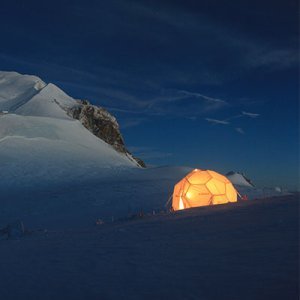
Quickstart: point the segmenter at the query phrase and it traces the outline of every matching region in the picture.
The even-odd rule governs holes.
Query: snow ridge
[[[41,91],[46,85],[40,78],[33,76],[25,75],[21,75],[15,72],[4,72],[0,71],[0,111],[14,111],[29,101],[33,97]]]
[[[113,147],[91,133],[78,121],[69,116],[67,111],[78,104],[76,100],[71,97],[51,82],[47,84],[36,76],[22,75],[15,72],[0,72],[0,113],[0,165],[0,171],[7,174],[7,179],[11,176],[11,180],[17,177],[21,178],[24,174],[20,174],[15,170],[27,169],[28,181],[35,176],[37,166],[44,169],[43,176],[47,176],[47,169],[55,169],[57,173],[72,177],[72,174],[78,173],[82,174],[87,169],[126,167],[136,167],[137,163],[125,154],[118,153]],[[21,166],[14,170],[10,167],[17,164]],[[64,167],[63,173],[61,167]]]

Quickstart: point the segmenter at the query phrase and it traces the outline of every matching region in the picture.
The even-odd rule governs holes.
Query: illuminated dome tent
[[[203,170],[195,169],[186,176],[179,182],[175,185],[173,195],[172,206],[174,210],[178,210],[195,207],[213,205],[226,203],[231,202],[237,202],[237,192],[230,181],[224,176],[216,172],[209,170]]]

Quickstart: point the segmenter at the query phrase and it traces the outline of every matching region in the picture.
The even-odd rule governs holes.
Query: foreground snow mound
[[[112,300],[129,299],[170,299],[174,300],[191,299],[228,299],[232,300],[277,299],[298,299],[299,274],[298,269],[299,251],[298,246],[298,216],[299,200],[291,198],[270,199],[201,208],[169,214],[157,214],[153,216],[125,222],[108,222],[103,225],[91,227],[87,230],[36,230],[24,221],[27,231],[26,236],[17,240],[0,240],[0,258],[1,256],[0,289],[1,299],[9,300],[22,299],[108,299]]]

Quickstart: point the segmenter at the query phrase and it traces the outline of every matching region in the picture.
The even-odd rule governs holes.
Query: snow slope
[[[224,299],[237,300],[298,299],[299,274],[298,269],[298,212],[299,198],[286,197],[214,206],[179,212],[167,215],[158,215],[133,221],[108,223],[85,230],[53,231],[43,232],[35,231],[20,240],[0,240],[0,258],[1,262],[0,283],[1,299],[9,300],[30,299],[132,299],[205,299],[209,300]]]
[[[134,165],[127,157],[116,152],[112,147],[93,135],[81,125],[79,121],[41,117],[26,116],[11,114],[0,116],[0,169],[2,174],[5,174],[5,182],[6,186],[19,184],[27,180],[31,186],[35,181],[40,181],[44,179],[57,181],[69,176],[69,180],[74,176],[82,176],[86,173],[98,168],[129,167],[134,167]],[[23,172],[26,172],[26,177]]]
[[[76,106],[77,102],[53,84],[46,84],[36,76],[23,75],[13,72],[0,72],[0,112],[8,110],[9,114],[0,115],[0,159],[1,165],[0,169],[8,178],[13,174],[17,179],[23,180],[22,170],[27,172],[29,181],[44,174],[48,178],[61,173],[65,176],[70,176],[78,171],[78,175],[82,175],[92,167],[111,167],[122,166],[133,167],[137,165],[125,155],[120,154],[100,139],[94,136],[78,122],[69,117],[64,109]]]
[[[6,72],[0,71],[0,110],[15,111],[16,109],[24,104],[47,85],[39,78],[35,76],[27,75],[22,75],[18,73],[14,72]]]
[[[56,86],[50,83],[48,84],[36,94],[28,101],[19,108],[15,110],[15,113],[23,115],[36,116],[40,116],[56,118],[65,119],[71,119],[62,108],[68,108],[76,105],[76,101],[72,98],[66,94],[60,89]]]

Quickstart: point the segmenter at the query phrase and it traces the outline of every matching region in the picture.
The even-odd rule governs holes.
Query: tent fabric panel
[[[187,192],[184,196],[184,197],[190,205],[191,207],[195,207],[200,206],[209,205],[211,201],[211,196],[212,196],[208,189],[203,185],[190,185],[190,186]]]
[[[189,206],[192,207],[206,206],[211,204],[211,200],[212,196],[210,193],[209,195],[205,195],[201,197],[196,198],[188,199]]]
[[[226,195],[230,203],[231,202],[237,202],[237,193],[235,189],[231,183],[227,183],[226,186]]]
[[[183,197],[182,196],[184,192],[184,191],[188,189],[189,185],[188,181],[184,178],[182,180],[175,185],[173,193],[172,206],[173,209],[175,210],[179,210],[181,205],[180,201],[182,201],[185,209],[187,205],[187,204]]]
[[[193,207],[188,199],[185,198],[187,197],[182,196],[181,198],[183,202],[184,206],[184,208],[189,208]]]
[[[226,192],[225,183],[214,178],[212,178],[206,185],[210,192],[214,195],[218,195],[225,194]]]
[[[174,210],[178,210],[179,208],[179,200],[181,192],[182,180],[181,181],[177,183],[174,187],[172,203],[172,206]]]
[[[192,188],[200,195],[210,194],[210,191],[208,189],[205,184],[198,185],[194,184],[195,185],[190,185],[190,187],[188,191]]]
[[[187,176],[187,180],[192,184],[204,184],[209,181],[212,177],[207,171],[195,170],[188,175]]]
[[[215,195],[214,197],[213,195],[212,201],[213,205],[223,204],[228,203],[228,199],[227,199],[226,195]]]
[[[180,195],[182,187],[183,181],[182,179],[181,181],[176,184],[174,188],[173,195],[177,196]]]
[[[187,192],[190,186],[190,184],[185,178],[182,185],[182,189],[181,187],[182,191],[182,195],[185,195]]]
[[[207,171],[212,177],[217,179],[225,183],[230,183],[230,181],[224,176],[216,172],[211,170],[207,170]]]

